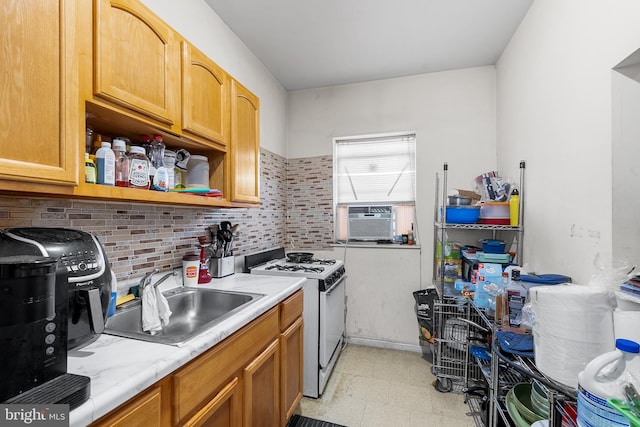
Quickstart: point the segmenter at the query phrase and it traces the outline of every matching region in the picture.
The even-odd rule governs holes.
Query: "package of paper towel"
[[[592,359],[615,348],[613,320],[613,311],[617,305],[613,290],[601,287],[576,284],[531,287],[529,292],[530,308],[534,317],[532,328],[534,339],[535,363],[538,370],[553,380],[573,388],[578,388],[578,375]]]

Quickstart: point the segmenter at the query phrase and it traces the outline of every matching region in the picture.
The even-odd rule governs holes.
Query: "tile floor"
[[[471,427],[475,425],[472,418],[466,415],[470,408],[465,404],[463,395],[454,393],[439,393],[432,385],[434,378],[430,371],[431,363],[419,353],[348,344],[343,351],[330,378],[324,393],[320,399],[303,398],[299,410],[301,415],[351,427],[406,427],[421,426]]]

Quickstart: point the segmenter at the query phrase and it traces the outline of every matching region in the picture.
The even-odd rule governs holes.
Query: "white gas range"
[[[345,323],[345,296],[346,276],[343,262],[339,260],[316,259],[311,253],[290,253],[285,255],[284,247],[245,256],[245,271],[253,274],[303,277],[307,279],[303,285],[304,295],[303,317],[304,325],[304,381],[303,394],[308,397],[317,398],[321,396],[341,351],[344,339]]]

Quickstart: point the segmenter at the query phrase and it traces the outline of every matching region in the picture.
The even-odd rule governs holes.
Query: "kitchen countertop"
[[[232,334],[276,305],[301,287],[305,279],[280,276],[262,276],[237,273],[225,278],[212,280],[210,284],[197,286],[215,289],[259,293],[267,295],[241,311],[190,340],[179,346],[160,344],[102,334],[97,340],[85,346],[71,350],[68,355],[68,373],[91,377],[91,392],[90,399],[70,413],[70,426],[85,426],[109,412]],[[159,287],[164,291],[177,286],[176,281],[169,279]]]

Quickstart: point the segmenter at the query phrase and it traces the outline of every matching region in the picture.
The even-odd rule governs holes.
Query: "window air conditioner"
[[[382,240],[393,240],[394,236],[394,223],[393,206],[389,205],[384,206],[377,205],[373,206],[348,206],[348,223],[347,232],[349,240],[373,241]]]

